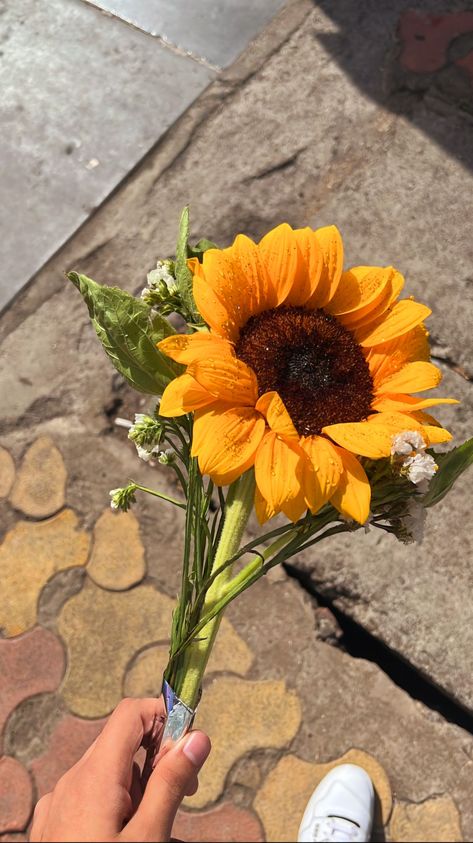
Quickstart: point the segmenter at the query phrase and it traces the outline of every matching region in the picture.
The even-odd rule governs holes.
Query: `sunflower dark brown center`
[[[334,317],[320,309],[309,311],[301,307],[287,307],[283,306],[251,317],[241,331],[236,347],[236,355],[252,368],[257,377],[259,394],[274,390],[281,396],[299,434],[304,436],[319,434],[324,426],[337,423],[356,422],[364,419],[370,414],[373,397],[373,382],[361,349],[350,332]]]

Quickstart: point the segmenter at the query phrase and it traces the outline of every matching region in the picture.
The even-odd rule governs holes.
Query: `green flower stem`
[[[247,564],[237,575],[227,582],[223,594],[226,594],[234,589],[251,577],[268,559],[277,553],[293,540],[299,533],[299,529],[292,529],[287,532]]]
[[[226,504],[225,519],[220,539],[211,570],[217,570],[224,562],[238,551],[246,526],[254,504],[254,492],[255,486],[254,473],[251,469],[231,485],[229,490]],[[220,613],[203,628],[197,640],[191,642],[184,654],[182,668],[178,672],[176,686],[174,690],[185,704],[192,708],[196,706],[204,673],[221,620]],[[231,576],[231,565],[221,572],[208,589],[202,610],[202,615],[207,614],[223,595],[225,587]]]

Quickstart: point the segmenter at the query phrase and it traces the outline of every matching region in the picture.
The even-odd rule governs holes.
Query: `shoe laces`
[[[336,817],[327,817],[316,821],[314,826],[313,843],[355,843],[362,840],[360,829],[356,824],[349,820]]]

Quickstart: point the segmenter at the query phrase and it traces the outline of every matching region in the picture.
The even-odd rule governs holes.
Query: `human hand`
[[[42,797],[36,806],[30,838],[33,843],[40,841],[125,841],[169,841],[176,812],[184,797],[195,793],[198,786],[197,775],[210,751],[210,740],[203,732],[193,731],[170,749],[164,748],[156,755],[165,715],[163,699],[125,699],[115,709],[101,733],[84,755],[58,782],[52,792]],[[155,757],[147,782],[134,758],[140,745],[148,749],[148,757]]]

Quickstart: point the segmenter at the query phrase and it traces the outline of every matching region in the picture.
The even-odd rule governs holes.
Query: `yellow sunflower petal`
[[[410,412],[424,409],[435,405],[444,404],[458,404],[459,400],[451,398],[438,398],[419,399],[414,396],[403,394],[383,394],[373,400],[372,407],[379,412]]]
[[[332,438],[338,445],[355,454],[375,459],[389,456],[391,452],[392,438],[396,434],[405,430],[420,429],[420,423],[405,413],[379,413],[371,415],[366,421],[329,425],[323,429],[323,433]]]
[[[427,306],[413,300],[407,299],[398,302],[384,315],[369,325],[354,329],[355,340],[363,347],[371,347],[387,342],[403,335],[420,324],[432,313]]]
[[[375,322],[389,310],[391,309],[401,293],[405,283],[404,277],[396,270],[392,268],[392,274],[388,283],[374,305],[370,304],[366,309],[361,308],[359,311],[340,317],[344,325],[353,331],[360,328],[365,327],[374,322]]]
[[[199,331],[193,334],[177,334],[166,338],[157,344],[160,351],[177,362],[187,365],[192,363],[197,360],[212,357],[227,356],[234,357],[234,352],[232,344],[225,339],[207,332]]]
[[[421,324],[405,334],[387,342],[366,350],[366,358],[374,384],[375,388],[393,374],[401,369],[406,363],[420,360],[425,361],[430,361],[430,352],[427,329]]]
[[[307,273],[297,239],[293,230],[287,223],[283,223],[266,234],[259,243],[259,251],[267,270],[272,284],[276,294],[277,304],[281,304],[286,301],[294,287],[297,288],[299,284],[307,285]]]
[[[451,441],[453,437],[450,432],[440,426],[426,425],[421,426],[421,432],[429,446],[446,442]]]
[[[294,233],[302,258],[306,271],[301,277],[300,283],[294,286],[287,300],[287,303],[296,306],[303,306],[314,295],[318,287],[323,266],[322,252],[315,233],[310,227],[300,229],[296,229]]]
[[[323,307],[332,299],[338,287],[341,278],[343,267],[343,243],[340,233],[334,225],[317,229],[315,233],[322,255],[323,265],[319,282],[316,290],[307,304],[312,307]]]
[[[277,305],[277,295],[261,254],[260,248],[246,235],[240,234],[236,236],[233,245],[223,251],[233,259],[239,279],[239,296],[237,302],[240,324],[244,324],[252,315],[256,315],[266,309],[271,309]]]
[[[409,362],[401,368],[398,372],[381,381],[377,386],[377,393],[414,393],[419,392],[437,387],[442,378],[442,373],[436,366],[431,363],[423,361]]]
[[[256,451],[265,433],[265,423],[262,417],[249,408],[229,408],[220,402],[213,408],[195,411],[192,447],[192,455],[197,456],[201,473],[210,475],[214,482],[220,485],[229,485],[253,464]]]
[[[299,436],[296,429],[282,400],[277,392],[272,391],[262,395],[258,400],[255,408],[266,417],[269,427],[276,433],[283,436],[299,440]]]
[[[216,334],[232,341],[237,341],[240,325],[238,320],[235,320],[235,314],[232,305],[233,300],[231,295],[227,296],[227,291],[235,281],[235,275],[231,260],[227,258],[212,257],[212,255],[222,256],[223,251],[209,248],[204,254],[207,271],[199,263],[199,272],[193,275],[193,293],[197,308],[204,320]]]
[[[307,455],[310,465],[310,471],[304,471],[304,489],[307,502],[314,515],[331,497],[339,482],[344,467],[337,448],[325,437],[317,436],[311,436],[300,440],[300,445]]]
[[[160,415],[167,417],[172,417],[179,416],[205,406],[215,403],[215,398],[191,376],[186,373],[171,381],[167,386],[163,394],[160,402],[159,411]]]
[[[388,430],[381,425],[372,425],[367,421],[333,424],[323,428],[323,432],[341,447],[354,454],[374,459],[378,459],[390,455],[392,438]]]
[[[261,494],[267,501],[270,509],[276,513],[282,511],[291,519],[292,506],[295,500],[300,500],[302,487],[300,481],[302,473],[301,460],[307,459],[296,441],[282,439],[272,431],[267,432],[257,450],[255,461],[255,472],[256,482]]]
[[[198,360],[188,366],[187,373],[192,376],[195,380],[217,399],[229,402],[237,406],[254,406],[258,397],[256,378],[252,369],[239,359],[226,357],[226,358],[213,358],[205,360]]]
[[[364,469],[354,455],[346,451],[339,450],[339,454],[343,464],[343,471],[337,488],[331,499],[331,503],[343,516],[364,524],[369,517],[371,496],[371,487]]]
[[[391,289],[390,282],[395,270],[392,267],[355,267],[348,271],[343,273],[335,294],[325,308],[328,313],[338,317],[344,317],[343,325],[349,323],[350,319],[358,319],[373,310],[385,294],[386,290],[390,295]]]
[[[260,491],[256,485],[255,496],[255,511],[259,522],[262,526],[265,523],[277,513],[273,510],[270,506],[267,500],[263,496]]]

